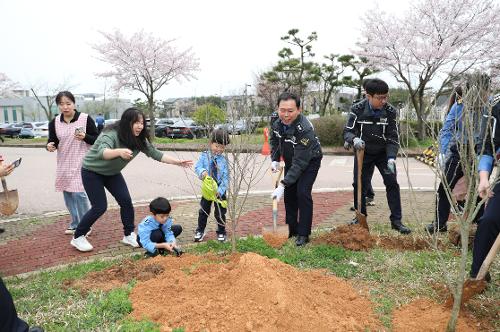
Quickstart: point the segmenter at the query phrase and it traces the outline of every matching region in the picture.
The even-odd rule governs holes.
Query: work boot
[[[309,237],[307,236],[298,235],[296,241],[296,246],[303,246],[309,242]]]
[[[437,232],[447,232],[447,225],[444,225],[438,226],[437,223],[431,223],[426,226],[425,229],[431,235]]]
[[[391,222],[391,228],[397,230],[399,233],[404,234],[410,234],[411,232],[411,230],[400,221],[396,222]]]

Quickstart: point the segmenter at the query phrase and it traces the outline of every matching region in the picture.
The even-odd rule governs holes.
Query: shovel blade
[[[367,223],[367,219],[366,215],[363,214],[357,210],[356,211],[356,218],[361,226],[367,230],[369,231],[369,227]]]
[[[18,207],[19,199],[17,190],[9,190],[8,192],[4,191],[5,192],[0,192],[0,214],[8,216],[14,214]]]

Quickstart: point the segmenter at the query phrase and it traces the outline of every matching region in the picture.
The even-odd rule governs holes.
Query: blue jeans
[[[71,192],[63,191],[63,193],[65,204],[69,211],[72,219],[69,228],[76,229],[82,218],[87,212],[90,208],[90,205],[87,196],[85,192]]]

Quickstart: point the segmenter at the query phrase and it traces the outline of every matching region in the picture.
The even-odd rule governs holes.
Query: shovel
[[[475,295],[481,293],[486,287],[486,282],[484,279],[492,262],[496,255],[500,247],[500,233],[496,239],[494,243],[490,249],[482,264],[477,275],[475,279],[469,279],[464,283],[461,302],[462,305]],[[445,303],[446,307],[451,307],[453,303],[453,296],[449,296]]]
[[[14,214],[18,207],[19,199],[17,190],[8,190],[5,178],[2,176],[1,180],[4,191],[0,193],[0,214],[8,216]]]
[[[283,225],[279,226],[277,225],[278,215],[278,202],[276,198],[273,198],[272,217],[273,215],[273,224],[272,228],[265,226],[263,227],[262,232],[263,237],[266,242],[273,247],[278,248],[282,246],[288,239],[288,227]],[[273,180],[274,188],[278,187],[283,171],[282,165],[279,170],[278,175]]]
[[[369,228],[367,223],[367,219],[366,215],[365,215],[360,212],[361,208],[361,201],[362,175],[362,171],[364,155],[364,149],[358,149],[360,150],[356,150],[357,164],[357,203],[356,218],[360,225],[364,228],[369,231]]]

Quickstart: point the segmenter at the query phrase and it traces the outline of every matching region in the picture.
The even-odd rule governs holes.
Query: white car
[[[44,122],[41,122],[35,123],[35,127],[33,129],[34,136],[38,138],[39,137],[44,138],[48,137],[48,121]]]

